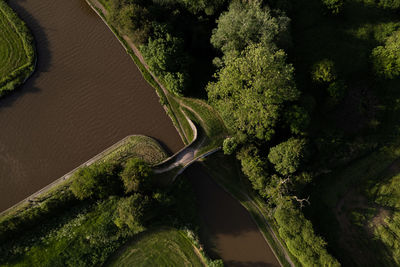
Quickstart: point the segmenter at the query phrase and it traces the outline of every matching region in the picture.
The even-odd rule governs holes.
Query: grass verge
[[[109,260],[105,265],[110,267],[117,266],[199,266],[203,266],[204,259],[199,258],[203,256],[196,254],[196,249],[188,238],[185,232],[172,228],[162,228],[144,232],[126,245]]]

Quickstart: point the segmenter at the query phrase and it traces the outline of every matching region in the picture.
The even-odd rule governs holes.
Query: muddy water
[[[9,4],[23,18],[34,34],[38,50],[38,64],[36,72],[21,89],[9,96],[0,100],[0,211],[5,209],[43,187],[122,138],[131,134],[144,134],[158,139],[172,152],[178,151],[183,145],[171,121],[162,108],[154,91],[144,80],[133,62],[107,27],[83,0],[10,0]]]
[[[215,257],[221,258],[226,266],[280,266],[272,251],[248,213],[238,202],[214,182],[200,163],[195,163],[185,171],[186,176],[192,184],[198,200],[198,206],[200,215],[204,222],[204,226],[202,238],[207,248],[209,254]]]

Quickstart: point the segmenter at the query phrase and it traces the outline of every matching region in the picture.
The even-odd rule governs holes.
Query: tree
[[[233,1],[228,11],[223,13],[217,21],[218,25],[216,29],[214,29],[211,39],[213,46],[219,49],[226,54],[233,52],[239,53],[250,44],[262,41],[266,43],[270,46],[276,41],[281,41],[286,40],[288,43],[289,35],[287,31],[289,20],[286,16],[282,15],[275,17],[272,15],[270,10],[267,6],[263,7],[261,0],[255,0],[253,1]]]
[[[305,218],[303,214],[292,202],[287,200],[288,201],[282,201],[276,210],[274,216],[279,226],[278,230],[279,234],[285,242],[289,250],[300,262],[304,266],[340,266],[339,262],[328,253],[326,249],[327,243],[320,237],[315,234],[311,222]]]
[[[334,63],[332,60],[325,59],[321,61],[315,64],[314,64],[312,72],[312,79],[317,82],[325,83],[329,83],[335,80],[336,80],[336,73]]]
[[[72,180],[71,190],[76,197],[81,200],[86,199],[102,199],[106,198],[111,195],[119,194],[122,188],[120,179],[118,178],[118,174],[120,170],[120,166],[116,164],[106,163],[102,163],[98,164],[94,164],[90,166],[81,168],[73,175]]]
[[[113,222],[120,228],[126,226],[135,233],[140,232],[143,228],[144,219],[147,209],[149,205],[149,198],[138,193],[133,194],[133,195],[126,198],[122,198],[118,203],[117,213],[117,217]]]
[[[230,138],[226,138],[223,142],[223,148],[224,154],[229,155],[231,155],[236,149],[238,145],[238,143],[235,137],[228,137]]]
[[[394,32],[391,36],[386,39],[384,46],[379,46],[375,48],[372,52],[372,60],[374,67],[376,73],[380,76],[390,79],[397,78],[400,74],[400,30]]]
[[[344,4],[344,0],[322,0],[322,1],[325,6],[331,13],[335,15],[340,13],[342,9]]]
[[[262,195],[265,195],[265,187],[267,183],[267,174],[265,171],[265,164],[262,159],[259,155],[257,148],[253,146],[249,146],[244,148],[237,154],[237,158],[241,161],[242,169],[243,173],[247,176],[252,183],[254,189],[258,190]]]
[[[156,25],[154,33],[154,37],[149,38],[147,45],[140,46],[140,49],[143,54],[150,69],[154,74],[162,79],[167,89],[171,92],[178,95],[183,93],[188,82],[187,67],[189,61],[186,55],[183,54],[184,49],[183,45],[184,43],[183,39],[171,35],[168,31],[166,25]]]
[[[271,49],[260,43],[251,45],[247,48],[238,56],[225,56],[225,66],[216,73],[217,82],[212,82],[207,86],[208,96],[211,103],[219,112],[228,128],[233,133],[243,133],[249,136],[253,136],[261,140],[269,141],[272,137],[284,103],[290,101],[296,100],[299,96],[299,92],[295,87],[293,79],[293,66],[286,63],[286,54],[281,50],[275,50]]]
[[[133,158],[128,160],[121,174],[121,178],[123,182],[126,193],[142,191],[146,189],[149,182],[148,180],[152,170],[150,166],[144,161],[138,158]]]
[[[293,173],[297,171],[302,161],[305,157],[305,147],[306,143],[304,139],[300,139],[290,138],[290,139],[270,149],[268,156],[270,162],[275,165],[276,171],[285,176]]]

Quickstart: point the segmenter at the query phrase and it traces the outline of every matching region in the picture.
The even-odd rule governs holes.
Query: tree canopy
[[[134,192],[138,192],[138,191],[146,189],[148,183],[148,179],[151,173],[151,167],[144,161],[138,158],[133,158],[128,160],[123,171],[122,170],[121,176],[125,189],[126,193]]]
[[[290,138],[290,139],[272,148],[271,149],[268,156],[269,161],[275,166],[276,171],[285,176],[293,173],[297,171],[301,163],[304,158],[305,152],[304,153],[306,143],[304,139],[300,139]]]
[[[216,75],[217,81],[209,84],[207,89],[210,102],[217,108],[229,129],[234,133],[241,132],[249,136],[253,136],[259,139],[269,141],[275,132],[275,127],[280,115],[280,112],[285,102],[296,100],[299,96],[299,92],[296,88],[293,81],[293,69],[292,65],[286,63],[286,55],[284,51],[271,49],[260,43],[250,45],[238,56],[226,56],[224,66]]]
[[[288,38],[287,29],[289,20],[285,15],[273,16],[271,11],[267,6],[263,6],[261,1],[256,0],[254,1],[233,1],[228,11],[222,14],[218,20],[218,27],[214,30],[211,38],[211,42],[215,48],[219,49],[226,54],[232,52],[239,52],[241,51],[250,44],[262,41],[268,43],[269,46],[273,45],[273,41],[281,41]]]
[[[111,195],[121,193],[121,182],[118,175],[120,169],[119,165],[115,164],[107,163],[96,164],[82,168],[77,172],[76,172],[72,178],[73,182],[72,181],[71,189],[73,193],[77,198],[81,200],[86,199],[102,199],[106,198]]]
[[[394,32],[391,36],[388,37],[384,45],[385,46],[379,46],[375,48],[372,52],[372,59],[376,73],[380,76],[390,79],[400,76],[400,30]]]

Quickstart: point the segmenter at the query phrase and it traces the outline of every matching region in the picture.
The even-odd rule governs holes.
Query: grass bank
[[[162,228],[148,231],[135,238],[114,255],[105,265],[110,267],[125,266],[204,266],[202,256],[196,253],[196,249],[190,239],[188,239],[187,234],[183,231],[172,228]]]
[[[0,96],[2,96],[13,90],[20,85],[33,73],[36,63],[34,43],[33,38],[24,22],[17,16],[11,8],[7,5],[5,1],[1,0],[0,3],[0,81]]]

